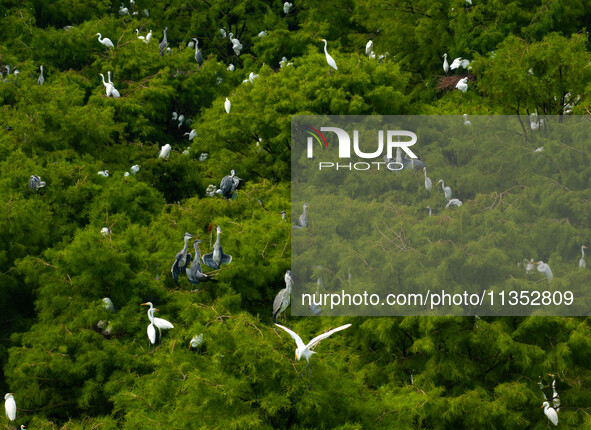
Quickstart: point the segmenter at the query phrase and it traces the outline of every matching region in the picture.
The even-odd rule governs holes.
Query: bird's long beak
[[[142,303],[141,306],[148,305],[147,303]]]
[[[97,33],[93,36],[97,36],[99,34]]]
[[[298,361],[297,360],[297,353],[295,353],[294,356],[294,360]]]
[[[155,311],[159,311],[159,309],[157,308],[155,308]]]
[[[540,407],[543,408],[545,406],[543,405]]]

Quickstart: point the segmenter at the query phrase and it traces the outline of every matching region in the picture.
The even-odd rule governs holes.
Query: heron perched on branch
[[[172,276],[175,282],[178,282],[178,277],[181,272],[186,269],[188,265],[187,258],[188,241],[195,236],[189,233],[187,231],[184,235],[184,245],[183,249],[176,254],[174,262],[171,269]]]
[[[276,296],[273,303],[273,316],[276,322],[282,312],[284,315],[284,319],[287,319],[285,313],[291,302],[291,294],[293,285],[293,281],[291,271],[287,270],[285,274],[284,279],[286,287],[280,290]]]
[[[202,242],[198,239],[195,239],[194,244],[195,253],[195,257],[191,262],[191,254],[187,254],[187,264],[188,266],[190,261],[190,266],[186,268],[186,273],[189,280],[193,285],[197,285],[201,282],[218,282],[215,279],[203,273],[202,268],[200,262],[200,253],[198,248],[198,244]]]
[[[220,241],[221,228],[217,225],[216,230],[217,234],[215,242],[213,248],[213,252],[209,254],[205,254],[202,259],[203,263],[209,267],[215,269],[219,269],[221,264],[230,264],[232,260],[232,256],[223,253],[223,250]]]

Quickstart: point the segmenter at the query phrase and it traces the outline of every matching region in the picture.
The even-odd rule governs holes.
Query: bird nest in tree
[[[469,72],[468,74],[448,76],[442,77],[438,82],[437,89],[440,91],[445,91],[454,90],[458,82],[462,79],[466,77],[468,78],[468,82],[476,80],[476,76]]]

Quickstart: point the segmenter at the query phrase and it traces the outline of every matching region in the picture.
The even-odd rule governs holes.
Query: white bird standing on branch
[[[326,58],[328,65],[336,70],[338,70],[337,67],[335,60],[330,55],[327,51],[327,41],[324,39],[318,39],[324,42],[324,50]]]
[[[114,85],[111,81],[111,73],[112,72],[108,71],[108,84],[112,85],[111,86],[111,97],[115,98],[119,98],[120,97],[120,93],[118,91],[114,86]]]
[[[465,77],[463,78],[457,82],[456,87],[456,88],[464,93],[466,93],[468,89],[468,79],[469,78]]]
[[[556,411],[554,408],[550,407],[548,402],[547,401],[543,403],[541,407],[544,408],[544,412],[548,419],[553,425],[557,426],[558,424],[558,416]]]
[[[445,73],[448,73],[450,69],[447,59],[447,54],[446,52],[443,56],[444,60],[443,65],[443,69]]]
[[[426,169],[426,167],[423,168],[424,173],[425,183],[425,187],[428,192],[431,192],[432,188],[432,183],[431,179],[427,176]]]
[[[586,268],[586,263],[584,257],[584,249],[588,248],[584,245],[582,247],[581,245],[581,250],[582,256],[580,260],[579,261],[579,268],[583,269]]]
[[[98,36],[98,41],[102,44],[108,48],[114,48],[114,45],[112,41],[108,38],[102,38],[102,37],[101,33],[96,33],[95,36]]]
[[[450,187],[446,187],[443,180],[441,179],[438,181],[438,185],[440,182],[442,185],[442,190],[443,188],[445,198],[449,201],[450,200],[452,195],[452,191]]]
[[[5,396],[5,412],[7,417],[10,421],[14,421],[16,418],[16,414],[17,410],[16,403],[13,396],[13,393],[7,393]]]
[[[170,144],[165,144],[161,149],[159,154],[159,158],[166,160],[168,159],[172,149]]]
[[[538,263],[537,270],[545,275],[548,280],[549,281],[553,279],[553,275],[551,270],[548,264],[544,263],[543,261],[539,261]]]
[[[365,51],[367,56],[370,57],[373,51],[373,44],[372,40],[369,40],[366,45],[366,51]]]
[[[227,114],[229,114],[231,109],[231,104],[230,100],[226,97],[224,105],[225,110]]]

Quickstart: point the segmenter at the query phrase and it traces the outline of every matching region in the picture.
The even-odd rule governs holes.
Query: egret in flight
[[[324,39],[318,39],[324,42],[324,50],[326,58],[328,65],[336,70],[338,70],[337,67],[335,60],[330,55],[327,51],[327,41]]]
[[[14,393],[9,393],[5,394],[5,410],[7,418],[11,421],[14,421],[16,418],[16,414],[17,410],[16,403],[13,396]]]
[[[285,313],[288,306],[289,307],[291,300],[291,294],[293,285],[293,281],[290,270],[287,270],[285,274],[284,279],[286,287],[280,290],[276,296],[273,303],[273,317],[277,323],[279,317],[283,312],[284,318],[287,320]]]
[[[553,275],[551,270],[548,264],[544,263],[543,261],[539,261],[538,263],[537,270],[545,275],[548,280],[549,281],[553,279]]]
[[[443,188],[445,198],[449,201],[451,199],[452,193],[451,189],[450,187],[446,187],[443,180],[441,178],[438,182],[438,184],[441,183],[442,185],[442,190]]]
[[[98,36],[98,41],[102,44],[108,48],[114,48],[114,45],[112,41],[108,38],[102,38],[102,37],[101,33],[96,33],[95,36]]]
[[[312,350],[317,346],[319,342],[327,338],[333,334],[339,331],[349,328],[352,324],[347,324],[336,328],[322,334],[314,338],[307,344],[305,344],[299,335],[290,329],[276,323],[274,324],[279,327],[288,333],[296,343],[297,347],[295,351],[295,358],[298,362],[302,357],[306,359],[307,363],[306,367],[310,366],[309,365],[309,358],[316,352]]]
[[[187,261],[187,257],[188,241],[195,236],[187,232],[184,235],[184,245],[183,249],[176,254],[174,262],[171,269],[172,276],[175,282],[178,282],[178,276],[181,272],[186,269],[188,265]]]
[[[202,260],[204,264],[213,269],[219,269],[221,264],[230,264],[232,260],[232,256],[223,253],[223,250],[220,241],[221,228],[218,225],[216,228],[217,237],[216,235],[216,241],[214,244],[212,253],[203,255]]]
[[[581,250],[582,256],[580,260],[579,261],[579,268],[583,269],[586,268],[586,263],[584,257],[584,249],[588,248],[584,245],[582,247],[581,245]]]
[[[549,404],[547,401],[543,403],[541,407],[544,408],[544,412],[548,419],[553,425],[557,426],[558,424],[558,417],[557,413],[555,409],[549,406]]]
[[[430,178],[428,176],[427,178],[426,167],[423,168],[424,173],[425,183],[425,187],[428,192],[431,192],[432,188],[432,182]]]

